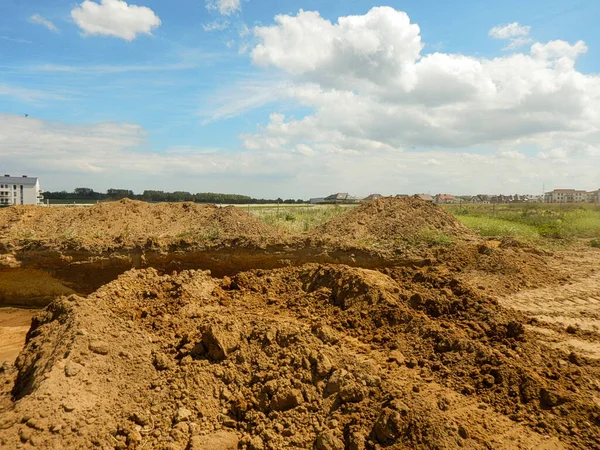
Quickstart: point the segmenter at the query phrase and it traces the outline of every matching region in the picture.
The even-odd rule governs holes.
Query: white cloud
[[[59,32],[59,30],[53,23],[53,22],[45,18],[38,14],[33,14],[29,19],[30,22],[42,25],[43,26],[50,30],[55,32]]]
[[[529,35],[531,28],[530,26],[522,26],[517,22],[509,24],[500,26],[496,26],[489,30],[489,36],[495,39],[508,39],[527,36]]]
[[[279,15],[275,17],[276,26],[254,28],[254,32],[260,43],[251,52],[253,63],[260,67],[276,66],[294,76],[302,76],[322,84],[339,84],[340,80],[350,83],[360,80],[376,82],[394,75],[402,74],[414,63],[423,47],[419,33],[419,27],[411,23],[407,14],[388,7],[372,8],[365,16],[354,16],[340,17],[337,24],[333,24],[320,16],[318,12],[307,12],[300,10],[297,16]]]
[[[502,50],[514,50],[524,46],[533,42],[533,39],[529,37],[531,26],[523,26],[516,22],[515,22],[510,24],[493,27],[488,33],[491,38],[503,40],[507,40],[510,42]]]
[[[28,69],[37,72],[45,72],[66,73],[92,75],[99,75],[132,72],[147,72],[170,71],[174,71],[191,69],[197,67],[198,64],[182,62],[178,63],[159,65],[100,65],[78,66],[50,64],[29,67]]]
[[[387,7],[372,9],[363,16],[340,17],[334,24],[314,12],[301,11],[295,16],[283,15],[275,17],[275,25],[255,28],[256,44],[251,53],[253,64],[266,69],[276,70],[291,83],[286,91],[287,99],[313,111],[301,119],[272,115],[269,124],[241,137],[246,148],[291,151],[300,143],[319,151],[345,151],[372,152],[376,145],[401,150],[441,148],[447,149],[483,146],[491,150],[500,147],[505,151],[502,158],[523,162],[516,150],[523,145],[546,152],[558,146],[569,149],[585,146],[589,155],[600,147],[600,76],[581,73],[575,69],[576,58],[588,49],[582,41],[572,44],[562,41],[533,44],[530,53],[518,53],[492,59],[441,52],[423,55],[419,27],[411,22],[406,14]],[[512,26],[495,34],[517,38],[529,32],[528,27]]]
[[[0,96],[9,96],[25,102],[33,103],[46,101],[65,100],[65,96],[54,93],[12,86],[0,82]]]
[[[71,15],[76,24],[82,29],[85,35],[99,35],[112,36],[131,41],[136,38],[138,34],[151,34],[152,30],[160,25],[161,21],[152,9],[143,6],[129,5],[124,0],[101,0],[100,4],[94,2],[90,0],[86,0],[71,11]]]
[[[223,21],[215,20],[215,21],[205,24],[202,25],[203,29],[207,32],[216,31],[222,31],[228,28],[230,24],[227,20]]]
[[[239,81],[233,88],[229,86],[225,89],[217,90],[212,96],[208,98],[205,107],[199,112],[200,116],[204,117],[204,123],[208,123],[238,116],[246,112],[266,105],[272,103],[292,99],[291,91],[294,87],[292,83],[275,78],[262,76],[260,79],[250,79]]]
[[[248,26],[245,24],[243,22],[239,28],[239,29],[238,33],[241,38],[243,38],[250,35],[252,32]]]
[[[518,48],[520,48],[533,42],[533,39],[528,37],[517,37],[519,38],[514,38],[509,40],[509,43],[501,50],[514,50]]]
[[[12,38],[8,36],[4,36],[0,35],[0,39],[3,40],[10,42],[17,43],[28,44],[32,44],[32,41],[27,40],[18,38]]]
[[[498,152],[498,156],[503,158],[520,160],[525,159],[525,155],[522,153],[518,151],[514,150],[503,150]]]
[[[579,56],[587,52],[587,45],[581,40],[572,45],[567,42],[559,40],[554,40],[545,44],[539,43],[534,44],[531,48],[531,52],[532,56],[542,59],[547,60],[563,58],[574,61]]]
[[[261,147],[254,150],[230,151],[192,146],[168,148],[161,151],[150,150],[146,141],[147,131],[139,125],[123,123],[103,123],[74,125],[0,113],[0,148],[4,149],[0,163],[0,173],[25,173],[41,177],[42,188],[49,190],[71,189],[83,185],[98,190],[114,187],[127,188],[140,192],[144,189],[235,192],[264,197],[280,196],[297,198],[324,195],[336,191],[348,191],[357,195],[366,195],[375,191],[385,194],[427,192],[441,192],[473,194],[483,192],[492,193],[539,192],[542,182],[592,189],[597,187],[597,175],[590,167],[600,166],[600,155],[561,155],[555,152],[550,158],[542,155],[518,159],[501,157],[491,154],[474,154],[433,150],[410,152],[371,141],[363,141],[347,138],[333,139],[324,144],[296,143],[289,152],[282,152],[277,142],[270,148]],[[281,115],[274,115],[271,122],[284,128],[285,122]],[[506,192],[506,179],[520,180]]]
[[[241,0],[207,0],[206,4],[206,8],[210,10],[218,10],[220,14],[229,16],[236,12],[241,11]]]

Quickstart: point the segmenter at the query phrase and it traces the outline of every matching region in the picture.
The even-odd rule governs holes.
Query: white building
[[[41,205],[43,200],[42,191],[39,185],[39,181],[37,177],[29,177],[25,175],[21,177],[12,177],[9,175],[0,176],[0,206],[5,205]]]
[[[555,190],[545,193],[544,200],[547,203],[575,203],[586,202],[588,198],[588,194],[586,190],[564,189],[555,189]]]

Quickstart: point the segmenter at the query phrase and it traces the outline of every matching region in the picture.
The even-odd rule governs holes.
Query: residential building
[[[591,203],[600,203],[600,189],[599,189],[595,191],[588,192],[588,196],[587,201]]]
[[[457,199],[453,195],[447,194],[437,194],[434,198],[434,202],[437,204],[448,204],[457,203]]]
[[[328,196],[324,198],[324,202],[327,203],[358,203],[360,200],[357,198],[352,196],[347,193],[337,193]]]
[[[40,188],[38,177],[29,177],[25,175],[21,177],[12,177],[7,174],[0,178],[0,206],[15,205],[41,205],[43,200],[42,191]]]
[[[379,198],[384,197],[380,194],[371,194],[360,201],[365,202],[367,202],[375,200]]]
[[[416,194],[415,197],[419,198],[422,200],[426,201],[433,202],[434,200],[432,196],[428,194]]]
[[[545,203],[579,203],[588,201],[588,192],[584,190],[568,189],[556,189],[552,191],[545,193],[544,198]]]
[[[489,204],[490,202],[490,196],[485,194],[480,194],[473,196],[470,201],[470,203],[477,204]]]

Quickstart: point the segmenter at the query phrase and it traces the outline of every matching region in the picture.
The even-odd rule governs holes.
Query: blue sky
[[[391,1],[378,5],[362,1],[299,2],[224,0],[196,1],[107,0],[83,1],[4,0],[0,9],[0,172],[39,175],[47,191],[85,186],[100,190],[114,188],[234,192],[258,196],[311,197],[345,190],[357,195],[427,192],[478,193],[539,193],[543,187],[600,188],[600,37],[595,19],[600,16],[599,1]]]

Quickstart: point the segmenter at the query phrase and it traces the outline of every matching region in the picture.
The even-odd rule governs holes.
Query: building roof
[[[380,194],[370,194],[370,195],[364,198],[363,200],[368,201],[374,200],[382,197],[382,195]]]
[[[423,200],[428,201],[433,201],[433,197],[431,195],[427,194],[416,194],[415,196]]]
[[[335,193],[337,194],[332,194],[326,197],[325,196],[325,200],[356,200],[356,198],[352,196],[351,196],[347,193]]]
[[[35,185],[37,182],[38,178],[36,177],[13,177],[5,175],[4,176],[0,176],[0,184],[12,184]]]
[[[588,192],[584,190],[568,189],[555,189],[552,191],[547,193],[547,194],[558,193],[584,193]]]
[[[447,194],[437,194],[436,197],[443,200],[454,200],[456,199],[453,195]]]

